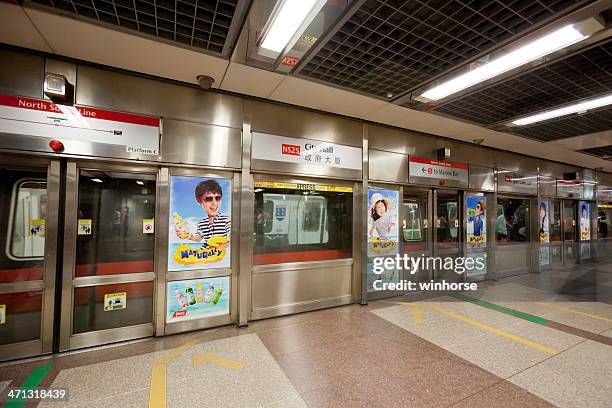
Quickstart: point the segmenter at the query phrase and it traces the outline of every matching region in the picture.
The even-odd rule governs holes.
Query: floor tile
[[[453,408],[489,408],[493,407],[514,408],[551,408],[555,406],[546,401],[506,381],[502,381],[498,383],[452,405]]]
[[[612,363],[612,347],[591,341],[585,341],[570,349],[510,378],[509,381],[546,400],[560,407],[576,408],[585,407],[593,408],[602,407],[609,407],[612,396]]]

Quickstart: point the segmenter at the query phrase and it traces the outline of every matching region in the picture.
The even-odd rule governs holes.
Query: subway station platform
[[[0,367],[1,388],[27,385],[68,390],[68,401],[42,402],[37,406],[104,407],[112,406],[133,407],[360,407],[369,406],[402,407],[608,407],[612,393],[612,299],[612,266],[608,264],[591,264],[486,282],[475,292],[452,293],[420,299],[400,297],[371,302],[367,305],[350,305],[253,322],[243,329],[231,326],[80,351],[6,364]],[[24,406],[36,406],[33,400]]]

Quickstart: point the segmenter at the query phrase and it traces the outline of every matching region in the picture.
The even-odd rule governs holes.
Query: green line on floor
[[[19,388],[19,389],[24,390],[35,389],[41,382],[53,366],[53,362],[49,362],[49,363],[35,367]],[[24,406],[28,400],[25,398],[18,398],[7,402],[4,406],[4,408],[20,408]]]
[[[504,313],[508,314],[536,323],[546,324],[550,323],[546,319],[524,313],[518,311],[494,304],[481,300],[472,298],[461,294],[451,294],[451,296],[460,300],[468,302],[484,307],[494,310],[500,311]]]

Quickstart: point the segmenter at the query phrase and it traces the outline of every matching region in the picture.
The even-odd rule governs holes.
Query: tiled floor
[[[0,366],[0,387],[20,385],[35,366],[52,362],[54,366],[41,383],[41,387],[67,387],[71,397],[67,403],[47,403],[38,405],[94,407],[158,407],[162,394],[168,407],[384,407],[612,407],[612,344],[601,339],[612,337],[612,305],[588,298],[586,303],[572,293],[559,294],[548,290],[551,277],[527,275],[483,284],[481,290],[468,296],[546,319],[546,324],[447,295],[408,303],[402,298],[372,302],[368,306],[353,305],[255,322],[244,328],[229,327],[144,341]],[[242,369],[199,363],[199,359],[205,352],[214,352],[216,356],[245,364]],[[165,361],[165,393],[150,392],[154,364]],[[176,347],[190,345],[172,358],[167,358]]]

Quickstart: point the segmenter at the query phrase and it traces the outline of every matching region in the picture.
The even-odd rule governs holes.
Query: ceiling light
[[[90,180],[97,183],[102,183],[103,181],[101,179],[97,178],[94,178]]]
[[[582,40],[587,37],[574,28],[574,25],[568,25],[489,62],[464,74],[442,83],[423,93],[420,97],[430,100],[438,100],[496,76],[542,57]]]
[[[325,0],[280,0],[280,4],[272,14],[267,26],[264,30],[264,34],[261,43],[262,48],[279,53],[292,41],[301,28],[300,34],[317,14],[325,3]]]
[[[144,182],[142,181],[136,181],[137,184],[142,186],[143,184],[144,186]]]
[[[571,114],[583,112],[604,106],[612,104],[612,94],[602,97],[582,102],[561,108],[547,111],[512,121],[509,125],[515,125],[520,126],[527,125],[538,122]]]

